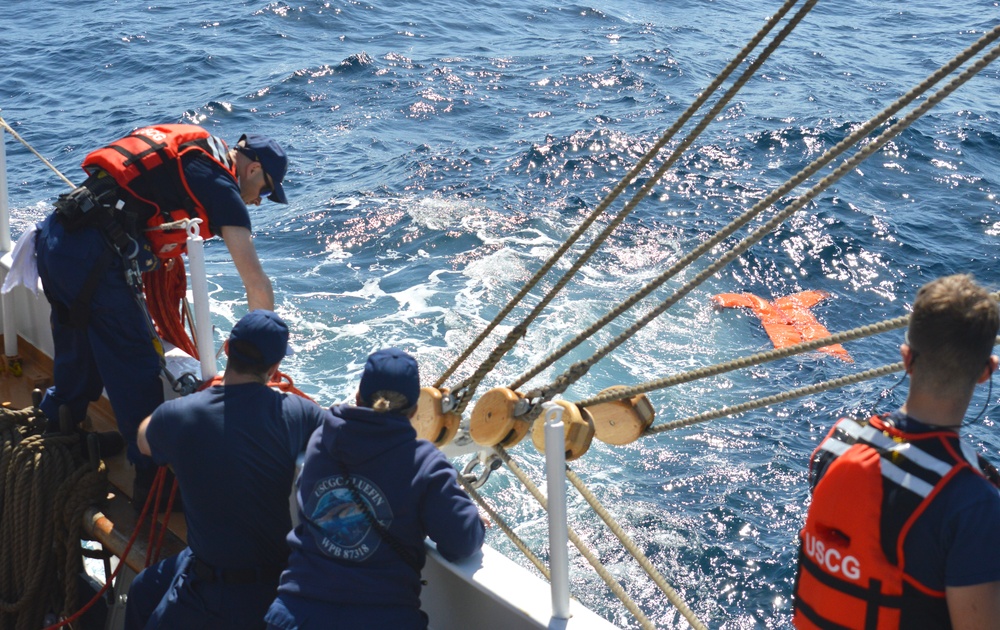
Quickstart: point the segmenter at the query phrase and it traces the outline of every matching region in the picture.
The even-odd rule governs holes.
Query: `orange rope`
[[[187,281],[183,259],[179,256],[162,263],[157,269],[143,274],[143,281],[148,309],[161,337],[195,359],[199,358],[196,345],[184,325],[186,315],[182,306],[187,290]]]

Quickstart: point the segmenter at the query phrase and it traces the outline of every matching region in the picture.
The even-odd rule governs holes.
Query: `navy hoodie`
[[[315,431],[309,442],[297,492],[300,523],[287,537],[291,550],[288,568],[281,577],[279,592],[330,603],[387,605],[419,607],[420,575],[372,526],[364,511],[359,509],[345,480],[345,469],[351,475],[358,494],[371,513],[392,535],[410,558],[422,567],[425,559],[424,538],[429,536],[446,559],[455,560],[470,556],[482,546],[485,530],[475,505],[457,483],[455,468],[431,442],[418,440],[409,420],[401,415],[378,413],[366,408],[342,405],[333,407],[324,425]]]

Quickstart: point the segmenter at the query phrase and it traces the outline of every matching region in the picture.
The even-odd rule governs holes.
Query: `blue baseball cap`
[[[373,353],[368,357],[359,387],[359,393],[363,402],[371,404],[374,393],[381,391],[390,391],[398,393],[406,398],[408,407],[416,406],[420,393],[420,387],[418,365],[416,360],[412,356],[397,348],[386,348]]]
[[[239,320],[232,330],[226,347],[227,355],[250,365],[261,366],[269,366],[274,365],[293,352],[288,344],[289,330],[285,322],[273,311],[258,309],[249,313]]]
[[[244,142],[243,146],[247,149],[248,157],[260,163],[272,182],[274,187],[268,198],[274,202],[286,204],[287,199],[282,186],[282,182],[287,170],[288,161],[285,153],[275,140],[267,136],[255,134],[244,134],[238,142]]]

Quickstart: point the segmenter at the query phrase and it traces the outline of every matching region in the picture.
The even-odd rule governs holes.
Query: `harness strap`
[[[93,296],[105,273],[109,267],[114,255],[112,248],[105,248],[98,257],[88,276],[84,281],[76,298],[70,306],[67,313],[68,323],[75,328],[84,329],[88,326],[91,311],[90,306]]]
[[[207,582],[217,582],[225,584],[263,584],[277,581],[283,569],[279,567],[258,567],[238,569],[217,568],[192,555],[190,567],[191,572],[201,580]]]

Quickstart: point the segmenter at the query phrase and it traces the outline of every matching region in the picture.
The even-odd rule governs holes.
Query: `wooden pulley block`
[[[638,439],[652,423],[655,415],[655,411],[645,394],[640,394],[635,397],[607,402],[589,406],[585,408],[591,413],[595,425],[596,437],[607,444],[622,445],[631,443]],[[625,386],[614,386],[601,391],[601,394],[625,389]]]
[[[477,444],[488,446],[500,445],[506,448],[517,444],[527,433],[530,426],[528,422],[515,416],[515,406],[523,397],[520,393],[501,387],[490,390],[477,401],[470,418],[470,435]]]
[[[460,416],[455,412],[442,412],[442,398],[450,391],[446,388],[440,389],[429,387],[423,387],[420,391],[416,413],[411,419],[411,423],[417,433],[418,438],[430,441],[440,447],[452,441],[458,430],[460,422]]]
[[[580,408],[565,400],[552,401],[564,409],[562,418],[565,440],[564,444],[566,461],[571,461],[580,457],[588,450],[595,433],[594,421],[587,409]],[[532,429],[532,440],[537,450],[543,453],[545,452],[545,429],[546,419],[544,415],[537,418]]]

